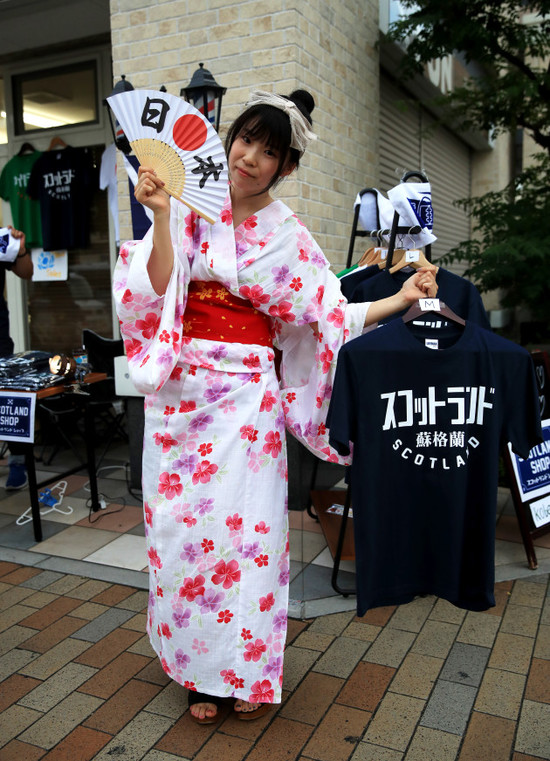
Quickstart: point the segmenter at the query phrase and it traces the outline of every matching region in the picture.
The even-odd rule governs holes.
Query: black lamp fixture
[[[222,98],[227,89],[217,83],[209,70],[203,68],[204,64],[199,62],[199,68],[195,71],[189,84],[180,90],[180,96],[183,97],[205,116],[214,126],[218,131],[220,122]],[[208,105],[205,110],[205,103]]]
[[[107,108],[108,115],[114,142],[116,147],[126,155],[130,154],[132,150],[128,140],[121,127],[118,121],[113,122],[113,116],[110,108],[107,99],[104,99],[103,103]],[[134,90],[133,85],[126,79],[125,75],[121,75],[121,80],[116,83],[110,95],[111,96],[129,91]]]

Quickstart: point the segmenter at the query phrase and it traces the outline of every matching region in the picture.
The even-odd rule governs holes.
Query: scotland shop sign
[[[543,442],[537,445],[531,450],[528,458],[524,460],[510,451],[515,476],[520,496],[522,502],[530,502],[530,509],[534,524],[537,528],[550,522],[550,418],[542,421]]]
[[[34,443],[34,428],[36,397],[36,393],[20,392],[0,392],[0,440],[9,441],[16,441],[24,443]]]

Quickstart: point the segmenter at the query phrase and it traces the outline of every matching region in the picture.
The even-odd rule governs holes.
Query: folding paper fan
[[[167,192],[184,203],[212,224],[219,215],[226,196],[228,184],[227,161],[221,141],[212,124],[193,106],[180,98],[161,91],[147,90],[133,90],[110,96],[107,100],[141,165],[151,167],[164,182]]]

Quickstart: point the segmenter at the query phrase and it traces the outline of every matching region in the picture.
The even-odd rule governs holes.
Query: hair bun
[[[289,99],[296,103],[298,103],[303,106],[309,116],[315,108],[315,102],[312,95],[308,91],[301,89],[299,89],[294,91],[290,94]]]

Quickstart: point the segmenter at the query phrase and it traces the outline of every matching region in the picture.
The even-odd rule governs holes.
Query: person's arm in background
[[[30,252],[26,247],[25,238],[25,233],[17,230],[10,226],[9,228],[11,232],[12,237],[20,241],[20,247],[18,255],[16,257],[10,270],[12,272],[22,279],[31,279],[33,272],[33,264]]]

